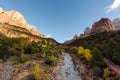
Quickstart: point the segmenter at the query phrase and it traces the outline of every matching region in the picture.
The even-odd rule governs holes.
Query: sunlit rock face
[[[0,9],[0,23],[3,24],[7,24],[11,25],[16,26],[20,29],[21,28],[27,30],[30,34],[35,35],[41,37],[43,37],[43,35],[39,33],[37,29],[28,24],[23,15],[17,11],[13,10],[9,11],[6,11],[1,8]],[[11,36],[14,36],[12,33]],[[25,35],[24,34],[24,36],[25,36]]]
[[[102,18],[97,22],[95,22],[92,26],[91,33],[95,33],[103,31],[107,30],[105,31],[115,30],[115,28],[110,19],[106,18]]]

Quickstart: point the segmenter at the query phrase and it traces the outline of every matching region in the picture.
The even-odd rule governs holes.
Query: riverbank
[[[60,57],[59,57],[57,65],[53,68],[52,76],[53,76],[52,80],[59,80],[57,79],[61,78],[61,74],[60,71],[61,67],[63,64],[64,57],[62,53]]]
[[[100,75],[98,69],[99,71],[99,69],[91,67],[89,63],[90,62],[81,61],[81,59],[80,59],[74,54],[70,54],[74,63],[76,71],[78,71],[79,75],[80,77],[81,75],[81,79],[84,80],[105,80],[105,77],[102,77]],[[119,76],[120,75],[116,75],[117,71],[118,73],[119,74],[119,69],[118,65],[116,65],[107,60],[107,62],[109,65],[109,67],[106,67],[109,69],[106,74],[108,75],[110,77],[107,79],[114,80],[120,80]],[[100,74],[103,76],[105,75],[105,73],[102,73],[104,74]],[[106,70],[105,68],[104,71]],[[114,71],[115,69],[116,71]]]

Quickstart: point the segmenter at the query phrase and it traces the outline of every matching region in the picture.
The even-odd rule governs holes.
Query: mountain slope
[[[100,33],[95,33],[97,34],[90,35],[86,37],[81,37],[70,44],[68,45],[71,46],[81,46],[91,49],[96,48],[100,49],[100,53],[106,57],[107,57],[113,61],[117,64],[119,65],[120,63],[120,58],[119,60],[120,54],[120,50],[119,52],[120,48],[120,30],[118,31],[108,31],[110,32],[105,31]]]

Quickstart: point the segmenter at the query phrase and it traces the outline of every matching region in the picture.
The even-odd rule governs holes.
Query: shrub
[[[0,61],[0,63],[3,63],[4,62],[1,58]]]
[[[104,71],[103,76],[106,80],[107,79],[109,78],[109,74],[110,72],[108,68],[105,68]]]
[[[78,51],[77,47],[70,46],[72,47],[64,47],[64,50],[68,53],[72,53],[73,54],[77,53],[77,49]],[[61,51],[62,51],[62,50],[61,49]]]
[[[88,61],[90,61],[92,57],[91,52],[91,50],[89,49],[84,49],[84,48],[80,46],[78,49],[78,55],[80,58],[84,58]]]
[[[56,65],[57,59],[56,57],[52,55],[53,56],[49,56],[49,58],[44,61],[45,64],[52,65]]]
[[[34,68],[33,74],[36,80],[47,80],[47,77],[46,77],[44,72],[42,68],[41,68],[39,64],[36,64]]]
[[[40,57],[41,56],[43,59],[46,55],[46,53],[41,53]]]
[[[29,56],[23,53],[20,55],[20,60],[23,62],[28,60],[29,58]]]
[[[92,60],[91,61],[94,67],[104,67],[105,65],[104,60],[103,62],[103,57],[99,49],[95,47],[95,48],[92,49]]]
[[[49,57],[51,61],[56,61],[58,59],[56,57],[52,55],[52,56]]]

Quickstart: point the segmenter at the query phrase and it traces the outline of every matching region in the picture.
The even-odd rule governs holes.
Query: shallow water
[[[79,72],[75,71],[73,62],[70,55],[66,53],[63,53],[64,58],[63,63],[63,65],[62,65],[60,70],[61,74],[61,78],[60,76],[58,80],[81,80],[79,76],[78,77],[78,73]]]

